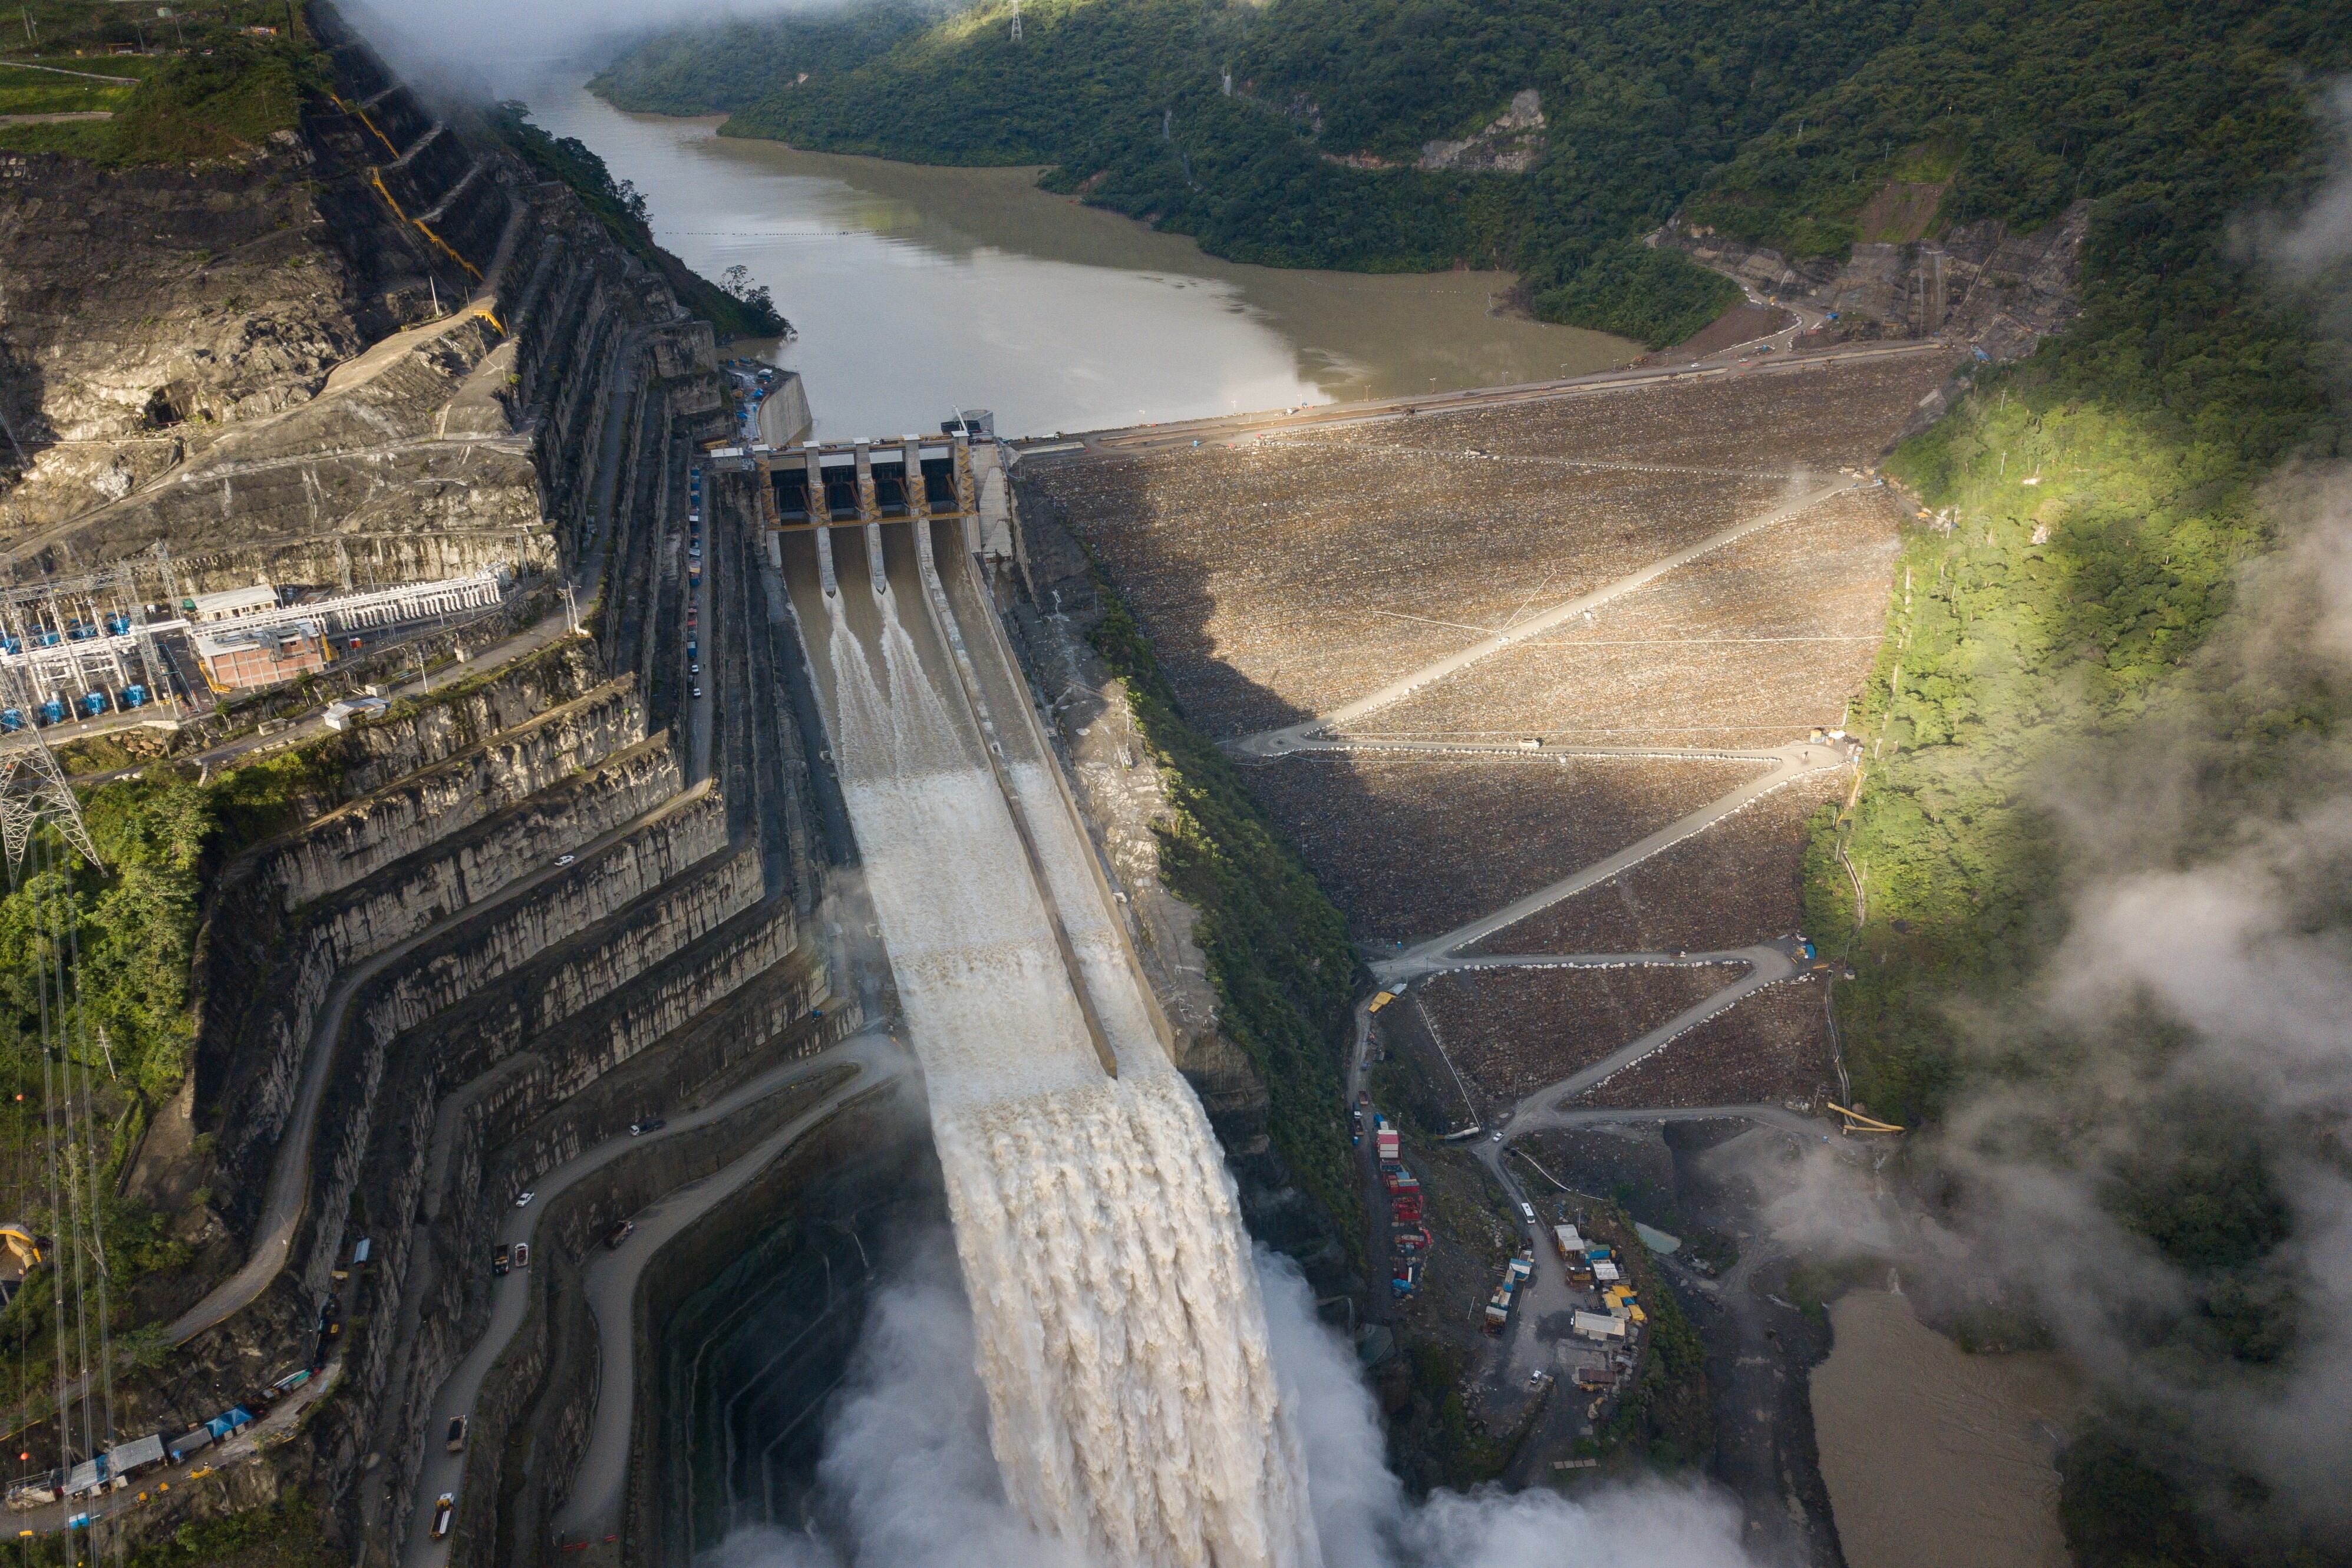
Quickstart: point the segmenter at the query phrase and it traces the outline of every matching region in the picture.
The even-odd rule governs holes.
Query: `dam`
[[[1300,1443],[1276,1396],[1263,1308],[1232,1181],[1200,1103],[1171,1061],[1167,1023],[1137,967],[1129,935],[999,629],[974,515],[929,516],[927,486],[893,486],[899,519],[881,520],[870,453],[859,448],[849,469],[851,498],[868,520],[840,527],[813,519],[770,534],[808,660],[908,1035],[922,1067],[987,1398],[991,1442],[1010,1501],[1033,1527],[1109,1564],[1300,1566],[1319,1561],[1307,1505]],[[941,465],[942,500],[973,498],[971,449],[960,439]],[[762,499],[797,494],[802,518],[832,511],[759,467]],[[802,475],[824,484],[819,449],[810,446]]]

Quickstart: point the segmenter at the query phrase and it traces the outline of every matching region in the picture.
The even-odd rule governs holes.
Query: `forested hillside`
[[[1719,172],[1690,216],[1800,253],[1847,246],[1875,153],[1914,126],[1923,178],[1952,178],[1946,214],[2033,221],[2082,196],[2094,201],[2081,319],[2029,361],[1995,372],[1888,464],[1934,514],[1906,542],[1887,641],[1857,715],[1870,758],[1853,813],[1819,823],[1810,873],[1813,925],[1849,949],[1860,976],[1838,998],[1856,1094],[1878,1113],[1932,1131],[1916,1163],[1984,1228],[2036,1237],[2010,1281],[2009,1303],[2116,1379],[2064,1458],[2066,1528],[2080,1562],[2099,1566],[2341,1561],[2339,1501],[2295,1481],[2280,1434],[2340,1465],[2347,1436],[2340,1415],[2249,1424],[2242,1401],[2306,1412],[2347,1304],[2341,1286],[2305,1260],[2335,1200],[2326,1121],[2352,1108],[2341,1055],[2313,1071],[2296,1033],[2330,1026],[2273,995],[2257,971],[2341,951],[2347,918],[2312,823],[2342,799],[2352,689],[2325,653],[2310,580],[2277,559],[2313,550],[2330,525],[2284,475],[2344,457],[2343,346],[2326,328],[2344,275],[2282,267],[2261,240],[2314,198],[2327,171],[2329,95],[2313,83],[2352,64],[2341,6],[2015,4],[1926,33],[1812,103],[1803,138],[1781,126]],[[2165,904],[2153,927],[2125,923],[2116,902],[2160,886]],[[2200,901],[2226,884],[2246,924],[2219,920]]]
[[[1049,164],[1048,183],[1198,239],[1213,254],[1274,265],[1374,270],[1438,269],[1460,261],[1517,267],[1537,313],[1664,344],[1689,335],[1738,297],[1728,284],[1641,241],[1718,163],[1899,36],[1910,6],[1898,0],[1810,0],[1796,12],[1697,0],[1596,6],[1562,0],[1278,0],[1265,6],[1199,0],[1025,4],[1022,41],[1009,37],[1010,5],[984,5],[926,25],[917,10],[863,11],[665,37],[625,55],[593,84],[622,108],[670,112],[731,111],[725,133],[924,162]],[[1423,142],[1468,138],[1529,87],[1540,92],[1548,152],[1525,173],[1416,168]]]

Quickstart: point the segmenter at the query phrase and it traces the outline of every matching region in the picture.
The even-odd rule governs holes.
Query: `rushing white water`
[[[1307,1500],[1302,1448],[1271,1362],[1265,1311],[1232,1186],[1200,1105],[1157,1041],[1133,971],[1121,958],[1067,814],[1052,809],[1054,781],[1033,761],[1009,769],[1090,998],[1120,1064],[1116,1081],[1104,1073],[1014,823],[948,670],[934,683],[899,617],[895,594],[881,595],[880,670],[829,600],[841,779],[913,1045],[923,1065],[987,1398],[991,1443],[1009,1500],[1036,1528],[1107,1568],[1314,1568],[1321,1560]]]

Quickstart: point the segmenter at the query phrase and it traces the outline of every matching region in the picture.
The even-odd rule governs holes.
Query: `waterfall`
[[[1302,1446],[1277,1393],[1264,1307],[1231,1180],[1199,1103],[1160,1046],[1066,812],[1033,808],[1024,814],[1096,1010],[1120,1063],[1116,1080],[1104,1074],[1029,862],[950,670],[931,671],[884,592],[876,649],[864,646],[829,595],[840,777],[912,1044],[922,1063],[988,1403],[991,1443],[1009,1500],[1038,1530],[1072,1542],[1103,1568],[1311,1568],[1321,1560],[1307,1503]],[[1049,801],[1055,785],[1036,762],[1008,758],[1007,773],[1024,801]]]

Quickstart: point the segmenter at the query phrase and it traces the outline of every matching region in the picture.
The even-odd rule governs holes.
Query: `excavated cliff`
[[[848,846],[824,834],[793,698],[792,636],[765,599],[754,517],[714,507],[698,589],[686,566],[688,460],[730,431],[711,332],[563,186],[541,183],[461,107],[430,103],[398,80],[331,8],[313,3],[305,19],[326,51],[330,81],[289,131],[233,165],[122,171],[47,155],[0,158],[0,561],[16,579],[165,550],[182,591],[253,581],[341,588],[504,567],[547,615],[522,638],[473,647],[467,678],[271,760],[281,831],[210,869],[194,953],[192,1067],[178,1093],[146,1117],[123,1186],[191,1250],[189,1266],[140,1281],[116,1323],[170,1342],[162,1368],[118,1367],[110,1405],[120,1430],[182,1430],[306,1366],[311,1381],[264,1406],[267,1436],[218,1449],[209,1476],[142,1495],[123,1517],[133,1540],[299,1488],[352,1559],[386,1561],[409,1531],[436,1391],[490,1326],[490,1238],[533,1175],[619,1138],[649,1109],[700,1104],[841,1041],[866,1016],[841,983],[825,883]],[[706,1135],[634,1145],[554,1210],[530,1312],[476,1406],[455,1563],[551,1561],[544,1521],[580,1454],[597,1385],[596,1349],[579,1302],[552,1297],[612,1220],[758,1146],[833,1078],[747,1103]],[[877,1150],[833,1130],[793,1155],[792,1189]],[[698,591],[712,700],[688,702],[685,606]],[[578,588],[583,631],[554,618],[560,582]]]
[[[1997,220],[1975,221],[1928,235],[1940,187],[1888,187],[1878,204],[1888,214],[1876,227],[1902,226],[1919,237],[1857,243],[1848,256],[1796,258],[1675,218],[1654,237],[1760,293],[1803,302],[1838,318],[1825,340],[1943,337],[1974,345],[1994,361],[2020,360],[2079,311],[2079,250],[2088,228],[2089,203],[2076,203],[2053,223],[2023,234]]]

